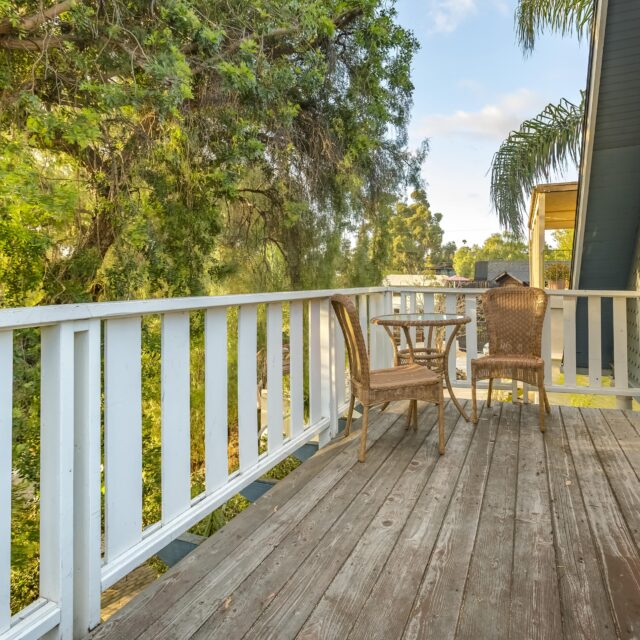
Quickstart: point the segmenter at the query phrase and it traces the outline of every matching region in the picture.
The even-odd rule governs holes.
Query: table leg
[[[455,338],[461,325],[455,325],[453,330],[447,342],[445,349],[443,361],[443,370],[445,382],[451,399],[462,417],[464,418],[466,422],[469,422],[469,418],[455,396],[451,383],[449,375],[448,359],[450,350],[455,341]]]

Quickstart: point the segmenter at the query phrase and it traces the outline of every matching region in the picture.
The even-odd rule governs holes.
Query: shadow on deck
[[[459,419],[452,404],[447,405],[447,453],[441,458],[437,451],[436,410],[422,405],[418,432],[405,431],[404,403],[398,403],[372,415],[367,463],[356,463],[357,432],[319,452],[91,634],[95,640],[274,638],[378,639],[411,638],[527,639],[532,638],[640,638],[640,415],[611,411],[552,407],[544,437],[538,430],[537,406],[500,404],[483,409],[477,428]]]

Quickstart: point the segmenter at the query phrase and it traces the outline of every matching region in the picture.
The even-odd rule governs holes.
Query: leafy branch
[[[594,0],[520,0],[517,8],[515,17],[517,36],[520,44],[526,53],[531,52],[535,45],[536,37],[546,29],[566,35],[574,33],[580,38],[589,32],[593,19],[595,4]]]
[[[491,199],[501,225],[517,233],[521,233],[523,229],[523,218],[529,192],[538,182],[549,179],[552,174],[566,168],[569,159],[577,166],[581,147],[585,102],[583,92],[581,102],[577,105],[563,98],[558,105],[550,104],[537,116],[524,122],[517,131],[512,131],[493,157],[491,168]]]

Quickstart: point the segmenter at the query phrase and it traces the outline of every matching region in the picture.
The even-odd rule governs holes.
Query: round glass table
[[[467,421],[470,419],[454,395],[448,370],[448,362],[450,350],[461,327],[472,320],[467,316],[448,313],[401,313],[373,317],[371,322],[384,328],[393,345],[395,366],[411,363],[421,364],[442,375],[451,399],[462,417]],[[411,328],[429,329],[425,333],[422,347],[415,345],[411,335]],[[399,328],[404,332],[407,348],[400,347],[394,335],[394,328]],[[441,327],[453,327],[446,341],[437,339],[437,330]]]

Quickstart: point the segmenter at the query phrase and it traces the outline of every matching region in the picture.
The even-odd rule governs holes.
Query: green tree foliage
[[[388,269],[397,273],[403,273],[422,274],[450,258],[451,250],[451,244],[443,246],[443,238],[444,232],[441,226],[442,213],[432,213],[424,191],[420,190],[412,193],[412,203],[399,202],[389,224],[389,231],[391,247],[391,255]]]
[[[520,0],[516,9],[516,29],[519,43],[526,52],[532,51],[535,46],[537,36],[547,31],[558,32],[564,35],[575,34],[580,37],[588,34],[593,20],[595,5],[594,0]]]
[[[376,265],[387,259],[388,210],[409,185],[420,186],[419,171],[427,147],[409,152],[406,131],[412,92],[410,65],[418,44],[412,34],[396,24],[393,0],[127,0],[0,0],[0,306],[7,306],[330,286],[349,275],[351,255],[343,250],[349,234],[363,228],[372,230],[366,253]],[[31,330],[16,334],[14,438],[14,462],[24,490],[14,491],[14,566],[12,607],[16,610],[37,591],[37,499],[39,447],[39,335]],[[145,524],[159,519],[160,398],[159,319],[150,317],[143,323],[143,479]],[[194,492],[202,486],[203,339],[201,318],[192,321],[192,460]],[[234,398],[234,317],[230,312],[230,398]],[[228,407],[232,428],[236,408]]]
[[[23,301],[59,302],[139,296],[153,290],[154,295],[201,293],[244,262],[240,247],[261,250],[263,264],[268,263],[271,249],[279,252],[288,287],[308,286],[331,272],[326,266],[338,258],[341,234],[384,194],[396,192],[416,171],[415,157],[406,151],[406,125],[411,98],[410,63],[417,44],[412,35],[395,24],[393,5],[379,0],[321,1],[271,0],[231,3],[221,1],[173,0],[93,3],[65,0],[44,6],[34,0],[0,4],[0,140],[4,171],[12,172],[14,159],[21,163],[22,180],[2,193],[2,209],[9,219],[0,241],[8,243],[25,221],[29,232],[16,239],[37,258],[19,278],[31,288],[6,285],[4,304],[16,303],[14,290],[23,291]],[[43,193],[43,211],[25,210],[24,202]],[[18,258],[8,253],[6,270],[19,272]]]
[[[430,274],[436,266],[451,262],[456,249],[455,242],[443,243],[442,214],[432,212],[424,190],[418,189],[411,194],[411,202],[397,201],[382,209],[372,224],[362,226],[359,231],[355,247],[352,252],[348,282],[361,286],[379,285],[384,275],[389,273]]]
[[[493,260],[526,260],[528,256],[528,247],[517,235],[509,232],[491,234],[482,245],[462,246],[456,252],[453,259],[453,266],[457,275],[470,278],[474,278],[475,265],[476,261]]]

